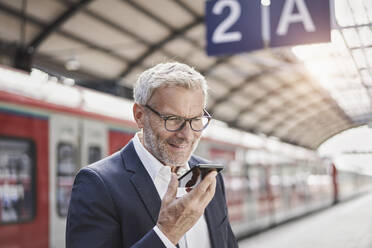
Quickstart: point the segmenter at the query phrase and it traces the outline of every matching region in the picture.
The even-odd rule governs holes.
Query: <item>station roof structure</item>
[[[77,84],[131,99],[133,85],[142,71],[160,62],[179,61],[193,66],[207,78],[210,88],[208,110],[214,118],[225,122],[232,127],[254,133],[277,137],[284,142],[314,149],[330,137],[344,130],[372,122],[372,2],[367,0],[335,0],[335,16],[332,31],[332,43],[261,50],[237,55],[214,57],[208,57],[205,50],[206,42],[204,9],[206,1],[198,0],[0,0],[0,63],[26,69],[34,67],[56,76],[74,78]]]

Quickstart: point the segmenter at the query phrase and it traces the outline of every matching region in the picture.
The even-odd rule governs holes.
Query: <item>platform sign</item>
[[[210,0],[206,2],[206,16],[207,38],[207,55],[214,55],[231,54],[260,49],[263,48],[263,44],[261,32],[261,23],[260,0]]]
[[[330,42],[330,5],[329,0],[271,0],[270,11],[270,46],[274,47],[281,46],[326,42]]]

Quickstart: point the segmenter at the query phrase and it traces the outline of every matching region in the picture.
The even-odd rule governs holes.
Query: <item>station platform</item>
[[[238,246],[241,248],[307,248],[372,248],[372,237],[371,233],[372,227],[372,213],[371,209],[372,203],[372,193],[368,193],[360,196],[346,202],[343,202],[325,210],[297,220],[282,225],[262,233],[240,241]]]

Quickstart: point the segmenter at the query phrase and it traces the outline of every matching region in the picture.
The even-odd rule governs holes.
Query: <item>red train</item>
[[[38,71],[29,74],[2,67],[0,71],[0,247],[64,247],[65,223],[71,189],[76,172],[82,167],[118,150],[128,142],[137,130],[132,119],[131,101],[82,88],[64,85]],[[217,162],[225,164],[224,174],[230,218],[235,232],[238,237],[260,230],[333,203],[336,195],[340,195],[343,191],[337,188],[338,182],[331,164],[324,162],[312,151],[231,129],[218,122],[214,121],[204,134],[196,153]],[[348,189],[351,195],[371,182],[368,178],[364,180],[355,179],[358,183],[352,190]],[[354,174],[353,178],[362,176]]]

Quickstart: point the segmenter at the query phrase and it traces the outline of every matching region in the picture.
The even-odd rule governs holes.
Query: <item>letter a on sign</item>
[[[329,0],[276,0],[271,1],[270,10],[270,30],[271,35],[270,46],[274,47],[279,46],[306,44],[324,42],[330,42],[330,17]]]
[[[287,0],[284,5],[282,13],[280,19],[278,27],[276,31],[277,35],[286,35],[288,31],[289,24],[299,22],[303,22],[306,31],[310,32],[314,32],[315,31],[315,27],[307,8],[304,2],[304,0]],[[295,3],[298,9],[298,13],[294,13],[294,11]]]

